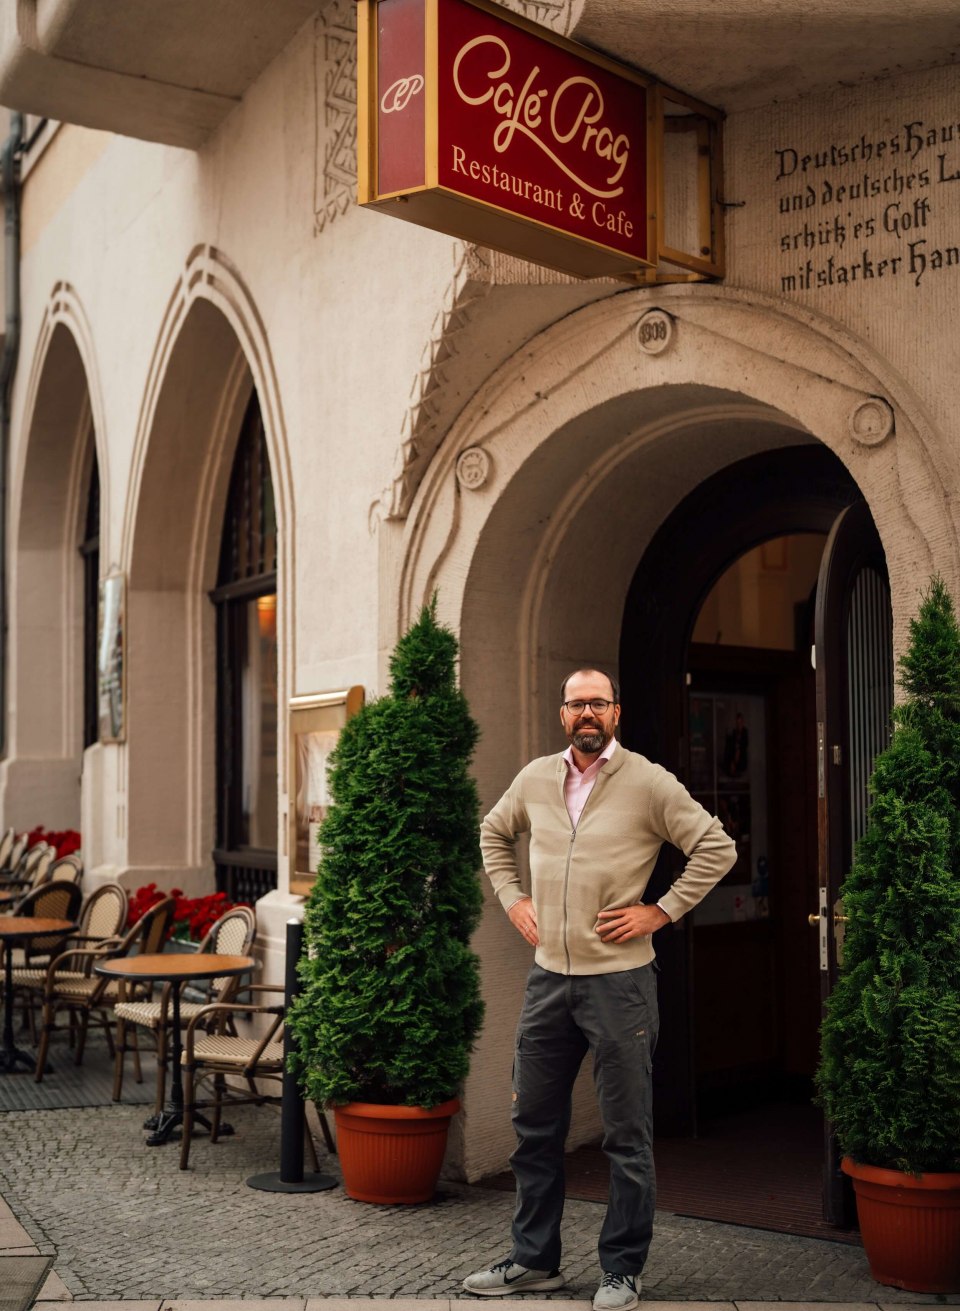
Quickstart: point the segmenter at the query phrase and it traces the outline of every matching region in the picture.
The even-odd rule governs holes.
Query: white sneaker
[[[613,1272],[604,1271],[599,1287],[593,1301],[594,1311],[628,1311],[639,1306],[641,1287],[640,1275],[625,1275]]]
[[[474,1273],[465,1279],[462,1286],[465,1291],[476,1295],[509,1296],[519,1292],[548,1291],[560,1288],[564,1283],[564,1277],[557,1269],[550,1271],[530,1269],[515,1263],[509,1258],[496,1264],[492,1268]]]

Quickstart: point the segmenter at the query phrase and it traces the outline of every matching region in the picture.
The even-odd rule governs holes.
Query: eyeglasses
[[[616,703],[607,699],[593,699],[589,701],[579,700],[569,700],[562,703],[563,707],[573,714],[580,714],[588,705],[595,714],[603,714],[610,706]]]

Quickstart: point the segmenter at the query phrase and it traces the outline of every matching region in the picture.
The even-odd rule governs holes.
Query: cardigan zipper
[[[572,967],[567,936],[568,913],[567,908],[567,898],[570,866],[578,827],[584,813],[601,781],[602,771],[598,775],[580,813],[578,823],[574,825],[571,830],[565,869],[563,896],[563,941],[567,967],[566,973],[569,977],[572,973]]]

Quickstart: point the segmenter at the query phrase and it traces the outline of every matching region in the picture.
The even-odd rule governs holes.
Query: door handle
[[[818,914],[808,914],[808,924],[819,928],[819,946],[820,968],[823,973],[829,970],[829,951],[828,942],[830,913],[827,906],[827,890],[824,886],[820,889],[821,899],[821,909]],[[847,923],[848,917],[836,908],[841,904],[838,900],[834,908],[832,917],[835,934],[835,945],[837,965],[842,965],[844,930],[842,926]]]

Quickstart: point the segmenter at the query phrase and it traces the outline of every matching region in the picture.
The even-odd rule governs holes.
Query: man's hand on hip
[[[626,942],[637,937],[650,935],[664,925],[670,922],[670,917],[657,905],[634,904],[619,908],[610,908],[599,911],[595,930],[604,942]]]
[[[517,900],[507,911],[508,918],[528,943],[536,947],[540,945],[540,941],[537,928],[537,918],[533,900],[529,897],[524,897]]]

